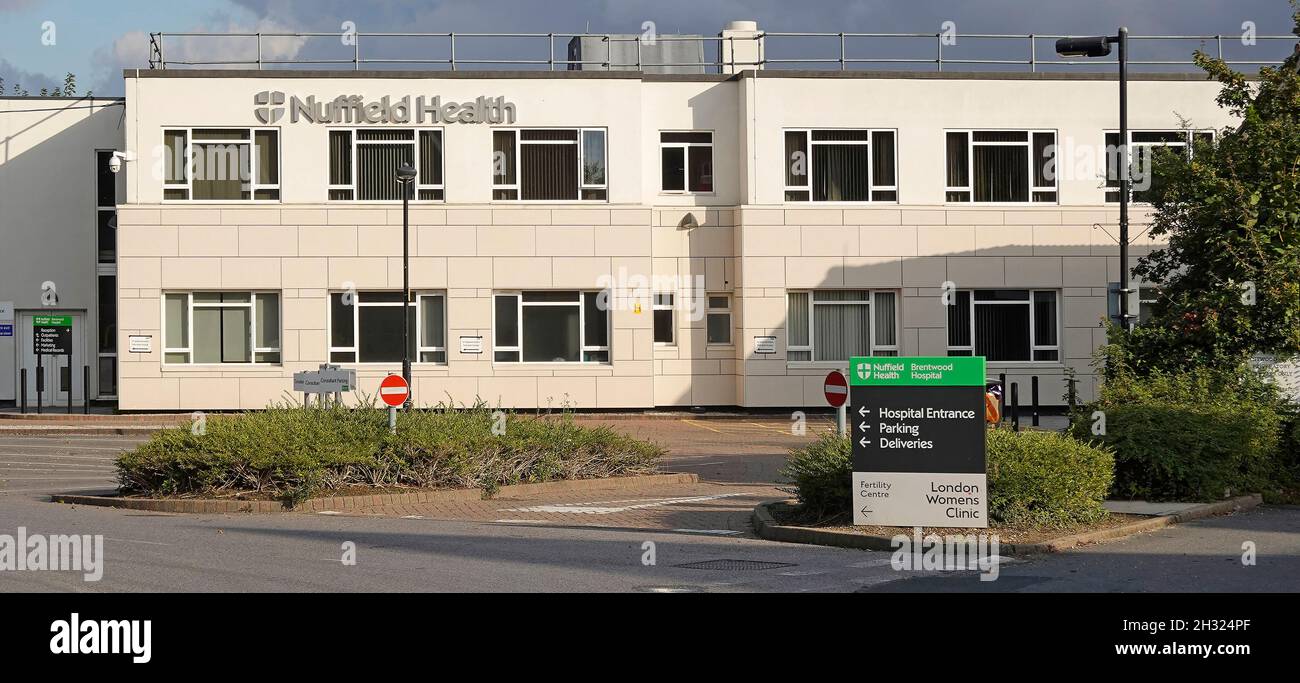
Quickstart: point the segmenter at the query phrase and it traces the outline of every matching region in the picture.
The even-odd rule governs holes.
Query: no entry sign
[[[843,405],[848,398],[849,391],[847,381],[842,373],[838,371],[831,371],[826,377],[824,383],[824,395],[829,405],[837,408]]]
[[[984,408],[985,359],[981,357],[855,357],[850,360],[851,388],[850,419],[856,423],[851,431],[854,470],[852,477],[854,523],[897,526],[988,527]]]
[[[398,407],[407,401],[410,394],[409,386],[405,379],[399,375],[388,375],[382,381],[380,385],[379,394],[382,401],[390,407]]]

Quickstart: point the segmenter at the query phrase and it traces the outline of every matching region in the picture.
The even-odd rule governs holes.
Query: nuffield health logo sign
[[[278,91],[261,91],[254,96],[255,116],[263,124],[269,125],[281,121],[287,110],[290,124],[301,121],[324,124],[428,124],[466,123],[513,124],[517,118],[515,104],[506,100],[503,96],[492,97],[480,96],[469,102],[444,101],[438,96],[405,96],[397,99],[387,96],[374,100],[367,100],[359,95],[340,95],[332,99],[320,100],[313,94],[303,98]]]

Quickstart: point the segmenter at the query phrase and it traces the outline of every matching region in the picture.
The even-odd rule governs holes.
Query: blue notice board
[[[0,337],[13,337],[13,324],[0,324]]]

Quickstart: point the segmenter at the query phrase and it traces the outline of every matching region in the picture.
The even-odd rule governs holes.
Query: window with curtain
[[[416,363],[446,363],[446,345],[445,295],[440,292],[413,292],[411,300],[403,307],[402,292],[380,291],[363,291],[354,293],[335,292],[330,294],[329,321],[330,362],[355,363],[394,363],[403,360],[403,308],[410,327],[409,356]]]
[[[788,292],[787,360],[791,362],[844,362],[853,356],[898,356],[897,292],[885,290],[814,290]]]
[[[988,290],[960,290],[955,293],[947,312],[948,338],[948,356],[983,356],[989,361],[1019,362],[1060,360],[1058,294],[1055,290],[992,289]]]
[[[170,292],[164,294],[164,329],[163,340],[164,364],[276,364],[280,362],[280,302],[278,293],[262,292]]]
[[[529,201],[605,201],[608,197],[606,131],[602,129],[498,129],[493,131],[493,199]]]
[[[223,128],[164,129],[163,199],[169,201],[276,201],[280,199],[280,156],[279,133],[276,129]]]
[[[439,129],[391,129],[359,128],[355,129],[330,129],[329,134],[329,148],[330,160],[328,198],[333,201],[402,201],[402,187],[397,178],[397,167],[408,164],[417,170],[411,199],[418,201],[444,201],[444,162],[443,131]]]
[[[1128,151],[1130,158],[1131,201],[1146,202],[1150,200],[1150,188],[1156,181],[1152,164],[1157,150],[1164,149],[1192,158],[1198,145],[1214,144],[1214,130],[1159,130],[1129,131]],[[1109,131],[1105,133],[1106,151],[1105,159],[1106,173],[1106,185],[1105,202],[1116,203],[1120,201],[1120,175],[1118,170],[1119,131]]]
[[[946,202],[1030,203],[1035,202],[1055,202],[1057,198],[1055,163],[1056,131],[1040,130],[969,130],[946,132]]]
[[[895,132],[891,130],[845,129],[785,130],[785,164],[785,201],[842,202],[897,201]]]
[[[596,291],[530,291],[494,294],[493,357],[495,362],[562,363],[608,363],[610,359],[608,307],[605,302],[608,293]]]

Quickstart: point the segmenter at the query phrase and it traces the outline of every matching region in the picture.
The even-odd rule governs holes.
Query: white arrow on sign
[[[860,439],[859,443],[862,447],[866,448],[868,444],[868,440],[864,437]]]
[[[866,413],[866,406],[864,405],[865,406],[861,406],[858,412],[861,417],[865,417]]]
[[[864,421],[864,422],[860,423],[859,428],[860,430],[864,431],[864,432],[868,430],[869,428],[868,424]]]

